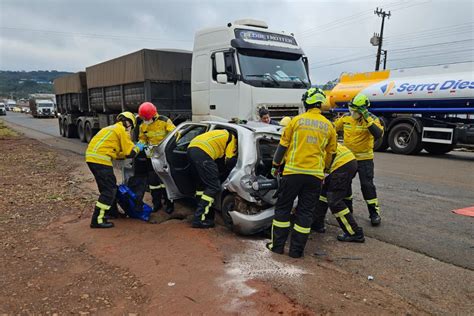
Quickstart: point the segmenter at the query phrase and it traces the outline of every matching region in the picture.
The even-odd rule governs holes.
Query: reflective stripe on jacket
[[[339,143],[337,145],[336,155],[332,163],[329,172],[330,174],[347,163],[351,161],[356,159],[356,158],[352,152],[345,146]]]
[[[226,130],[213,130],[202,134],[194,138],[190,143],[188,147],[189,148],[195,147],[199,148],[205,152],[214,160],[224,157],[227,159],[234,157],[237,153],[237,142],[235,137]]]
[[[374,155],[373,151],[374,143],[374,137],[367,128],[373,124],[376,124],[383,132],[383,127],[377,117],[371,114],[367,122],[362,118],[356,120],[351,115],[346,115],[336,120],[335,123],[336,131],[344,131],[344,145],[348,147],[354,154],[357,160],[366,160],[373,159]]]
[[[86,162],[90,162],[105,165],[112,166],[112,160],[117,159],[123,159],[130,154],[133,150],[137,150],[134,144],[131,140],[130,135],[126,130],[121,121],[117,123],[106,127],[100,130],[92,139],[87,148],[85,156]]]
[[[325,166],[330,164],[334,153],[336,152],[336,133],[334,128],[330,121],[325,118],[317,107],[309,110],[305,113],[294,117],[284,130],[279,144],[288,148],[285,156],[286,162],[283,175],[296,174],[303,174],[312,175],[320,179],[324,179],[324,172]]]

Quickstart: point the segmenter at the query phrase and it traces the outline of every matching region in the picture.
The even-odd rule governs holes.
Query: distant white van
[[[4,103],[0,103],[0,115],[6,115],[6,105]]]

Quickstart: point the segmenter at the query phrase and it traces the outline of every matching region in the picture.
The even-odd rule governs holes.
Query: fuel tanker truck
[[[383,151],[390,147],[393,152],[399,154],[417,154],[423,149],[432,154],[443,154],[449,152],[457,145],[474,145],[474,66],[472,62],[463,63],[362,73],[346,74],[341,75],[339,83],[328,93],[331,106],[336,112],[348,112],[347,104],[356,94],[361,93],[367,95],[370,100],[370,111],[380,118],[385,130],[384,135],[375,145],[375,150]]]

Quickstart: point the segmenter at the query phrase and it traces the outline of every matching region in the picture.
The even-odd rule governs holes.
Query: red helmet
[[[151,120],[157,113],[157,110],[155,106],[150,102],[145,102],[141,104],[138,111],[139,116],[144,120],[147,121]]]

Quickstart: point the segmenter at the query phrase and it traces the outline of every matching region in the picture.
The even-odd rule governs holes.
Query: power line
[[[474,49],[469,49],[459,50],[455,52],[445,52],[433,54],[423,55],[414,56],[395,59],[390,60],[391,62],[394,61],[401,60],[412,59],[417,58],[415,59],[431,57],[433,56],[444,55],[451,54],[449,55],[456,54],[457,54],[465,52],[470,52],[474,51]]]
[[[396,38],[409,36],[412,35],[421,35],[425,33],[429,33],[433,32],[438,33],[439,31],[448,30],[452,28],[457,28],[469,26],[474,24],[474,22],[467,22],[469,23],[464,23],[447,26],[440,27],[427,29],[423,30],[418,30],[416,33],[412,32],[407,33],[397,34],[391,36],[387,36],[387,40]]]
[[[361,56],[350,59],[344,60],[338,62],[330,63],[331,64],[316,65],[312,67],[309,68],[311,69],[320,68],[335,65],[342,64],[360,60],[371,58],[373,58],[374,54],[370,54],[370,55]]]
[[[305,38],[311,36],[322,35],[326,35],[321,33],[354,24],[353,22],[360,20],[371,15],[371,11],[365,10],[343,18],[342,18],[305,30],[300,33],[299,38]],[[397,11],[415,6],[422,5],[429,3],[430,1],[423,2],[419,3],[411,4],[401,1],[397,3],[388,4],[387,8],[389,9],[396,8]],[[315,31],[319,32],[316,34],[312,33]],[[397,9],[396,6],[403,6]]]
[[[454,45],[458,43],[472,42],[474,40],[472,39],[464,39],[466,40],[462,40],[447,42],[436,43],[432,44],[424,45],[409,47],[400,48],[396,49],[391,49],[391,52],[401,51],[408,50],[416,50],[422,48],[435,46],[450,45]]]

